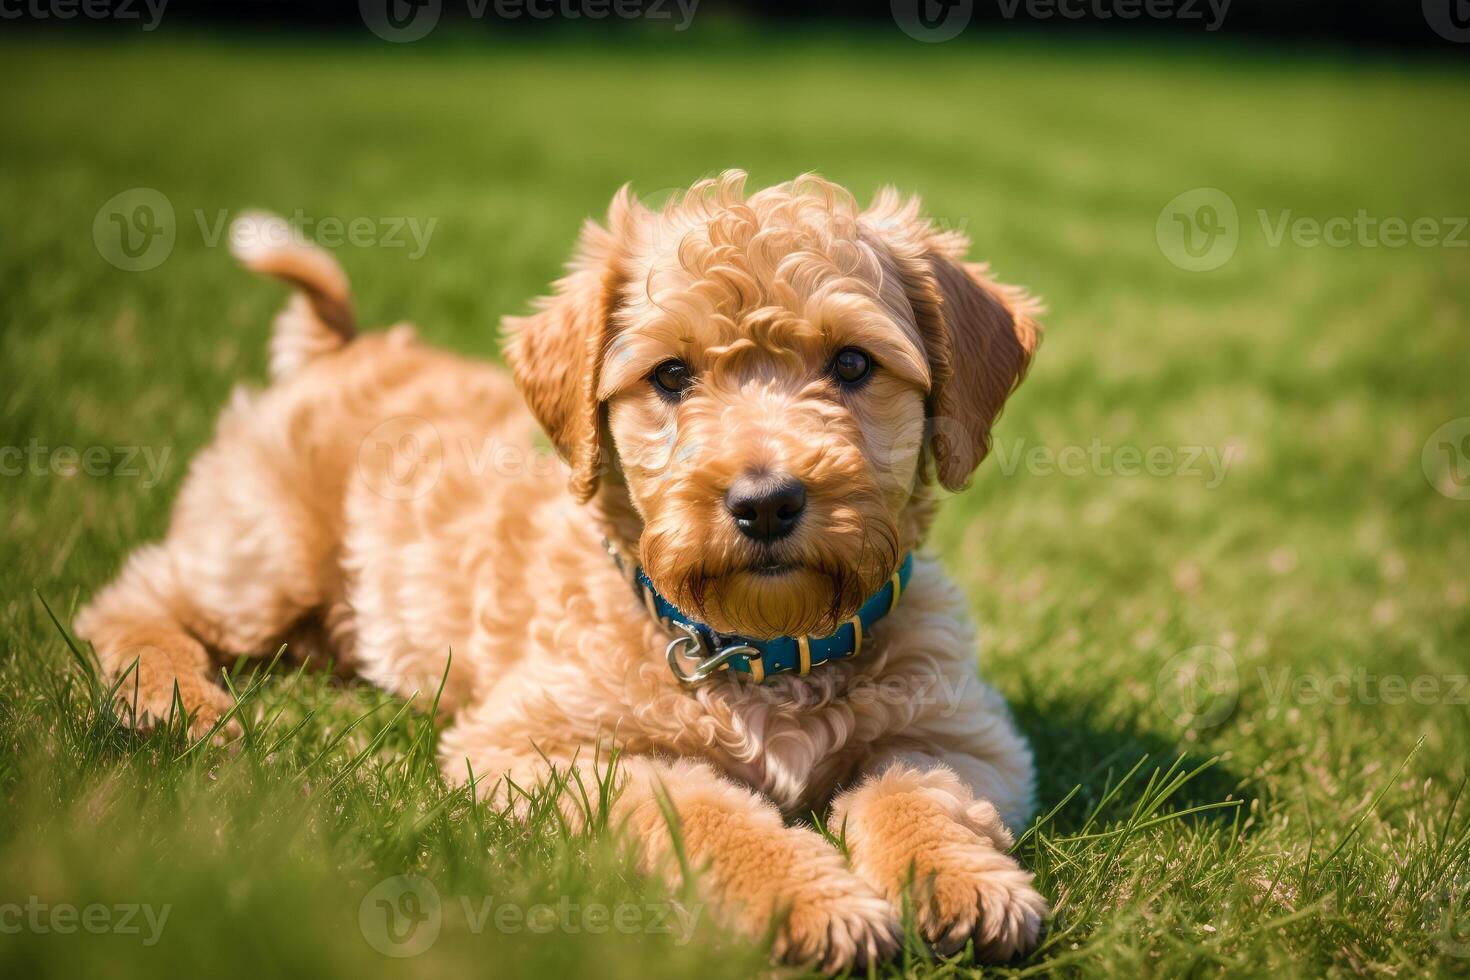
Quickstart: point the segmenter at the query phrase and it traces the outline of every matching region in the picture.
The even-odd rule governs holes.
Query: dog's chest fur
[[[418,604],[415,624],[381,622],[393,616],[382,605],[367,616],[363,637],[381,637],[392,642],[358,644],[365,675],[403,691],[406,679],[419,685],[443,674],[443,649],[457,651],[444,704],[468,709],[476,740],[519,746],[533,742],[551,757],[615,738],[628,752],[704,757],[793,813],[826,796],[865,760],[873,743],[897,732],[920,734],[931,720],[939,724],[974,694],[973,634],[957,608],[957,596],[933,563],[921,560],[899,608],[875,627],[858,660],[821,665],[807,678],[785,675],[757,685],[720,676],[693,690],[681,687],[670,674],[664,651],[671,637],[653,620],[600,545],[597,529],[568,498],[551,495],[522,521],[537,532],[511,536],[512,552],[506,555],[505,519],[479,509],[453,540],[422,544],[434,556],[424,567],[456,566],[464,594],[441,596],[428,613]],[[411,565],[392,568],[393,592],[416,595]]]
[[[854,661],[821,665],[808,677],[781,676],[762,685],[738,684],[723,676],[691,692],[672,679],[664,653],[670,637],[649,615],[600,543],[606,527],[567,494],[562,470],[526,449],[505,459],[474,450],[488,440],[523,448],[528,422],[503,377],[492,370],[466,365],[460,391],[476,390],[478,412],[472,417],[443,390],[404,392],[395,409],[431,420],[443,449],[441,471],[423,496],[398,500],[380,493],[370,471],[349,476],[341,556],[342,604],[350,610],[352,659],[363,675],[383,687],[428,702],[449,668],[439,707],[458,716],[447,749],[495,759],[502,747],[534,745],[552,757],[613,737],[629,751],[704,757],[793,811],[830,791],[864,761],[874,743],[900,732],[917,739],[966,715],[983,689],[975,674],[974,637],[959,594],[934,563],[920,558],[899,607],[877,625]]]

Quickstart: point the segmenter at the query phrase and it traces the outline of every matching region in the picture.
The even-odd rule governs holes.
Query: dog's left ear
[[[571,469],[570,490],[583,503],[596,491],[601,467],[601,407],[597,396],[601,364],[612,338],[619,297],[627,277],[625,263],[631,225],[644,209],[625,184],[610,204],[606,228],[589,219],[584,225],[567,275],[553,284],[553,295],[536,300],[531,316],[504,318],[505,357],[531,410]]]
[[[918,199],[903,200],[890,188],[882,190],[861,220],[863,235],[884,251],[906,294],[927,350],[931,376],[928,409],[931,426],[930,444],[937,477],[946,490],[960,491],[991,448],[991,430],[1007,398],[1023,380],[1043,331],[1034,318],[1041,307],[1021,290],[989,280],[986,265],[964,261],[970,242],[959,232],[935,230],[929,221],[920,216]]]

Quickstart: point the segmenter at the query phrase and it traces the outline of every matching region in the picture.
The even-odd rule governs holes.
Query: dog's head
[[[958,233],[937,231],[918,213],[918,204],[886,190],[863,212],[844,189],[814,176],[745,195],[743,173],[728,172],[652,212],[624,190],[613,201],[605,228],[589,221],[569,273],[532,316],[508,320],[507,357],[529,404],[571,469],[572,490],[585,502],[603,485],[629,497],[643,526],[634,547],[653,584],[680,608],[720,631],[756,637],[831,633],[888,579],[920,533],[928,483],[961,488],[990,447],[990,429],[1006,398],[1023,377],[1040,332],[1022,295],[986,280],[983,267],[963,261],[969,242]]]

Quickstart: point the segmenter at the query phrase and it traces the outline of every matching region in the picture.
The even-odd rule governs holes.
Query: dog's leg
[[[78,636],[92,643],[97,653],[104,684],[117,687],[116,700],[123,723],[145,730],[166,722],[181,710],[191,715],[190,734],[196,738],[207,732],[232,705],[227,691],[209,679],[213,661],[205,647],[184,623],[195,616],[167,547],[154,545],[137,550],[117,579],[80,612],[75,623]]]
[[[733,783],[703,762],[634,756],[620,760],[616,777],[618,790],[608,821],[634,836],[645,872],[664,875],[676,887],[681,880],[666,808],[672,813],[684,856],[697,874],[698,893],[713,906],[725,926],[755,940],[767,937],[773,920],[778,923],[772,957],[790,963],[815,964],[830,972],[864,964],[892,954],[899,937],[898,917],[892,905],[847,867],[840,853],[813,829],[786,826],[774,804],[747,788]],[[536,755],[514,756],[494,751],[467,761],[478,778],[502,781],[484,794],[504,801],[505,777],[524,788],[544,783],[549,775],[546,760]],[[560,779],[577,769],[561,796],[562,808],[574,822],[583,818],[579,779],[595,807],[599,774],[606,779],[606,766],[599,772],[589,747],[568,764],[556,763]],[[468,743],[463,733],[449,733],[443,766],[450,779],[465,780],[467,760],[454,752]]]
[[[952,954],[973,937],[979,958],[1002,962],[1034,946],[1048,906],[1018,862],[1006,853],[1014,841],[996,806],[984,794],[988,788],[1001,798],[1014,792],[998,769],[969,755],[899,751],[875,759],[864,782],[833,800],[830,827],[845,834],[854,869],[896,904],[904,888],[912,883],[917,923],[923,936],[942,954]],[[1014,813],[1015,801],[999,798],[999,804]]]
[[[92,643],[98,655],[104,685],[117,685],[116,699],[123,722],[143,730],[168,721],[177,710],[176,703],[192,715],[190,734],[196,738],[208,731],[231,705],[227,692],[209,680],[210,657],[203,645],[182,626],[179,605],[184,601],[168,553],[160,546],[146,546],[133,555],[119,578],[99,594],[76,618],[77,635]]]
[[[233,703],[218,682],[213,656],[261,656],[271,654],[290,626],[323,601],[322,569],[328,567],[331,537],[313,526],[306,504],[252,448],[251,410],[241,404],[226,410],[218,440],[197,457],[182,488],[166,540],[137,550],[117,578],[80,611],[75,622],[77,634],[94,645],[107,684],[121,680],[116,696],[123,722],[144,729],[161,724],[176,712],[174,686],[184,709],[192,715],[191,735],[206,733]]]

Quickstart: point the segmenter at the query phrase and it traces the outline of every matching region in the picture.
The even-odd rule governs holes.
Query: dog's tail
[[[330,254],[308,241],[282,217],[260,212],[245,212],[232,223],[230,238],[232,253],[247,269],[279,278],[297,288],[287,307],[276,317],[270,349],[270,373],[273,379],[288,377],[309,362],[326,353],[341,348],[356,335],[348,277]]]

